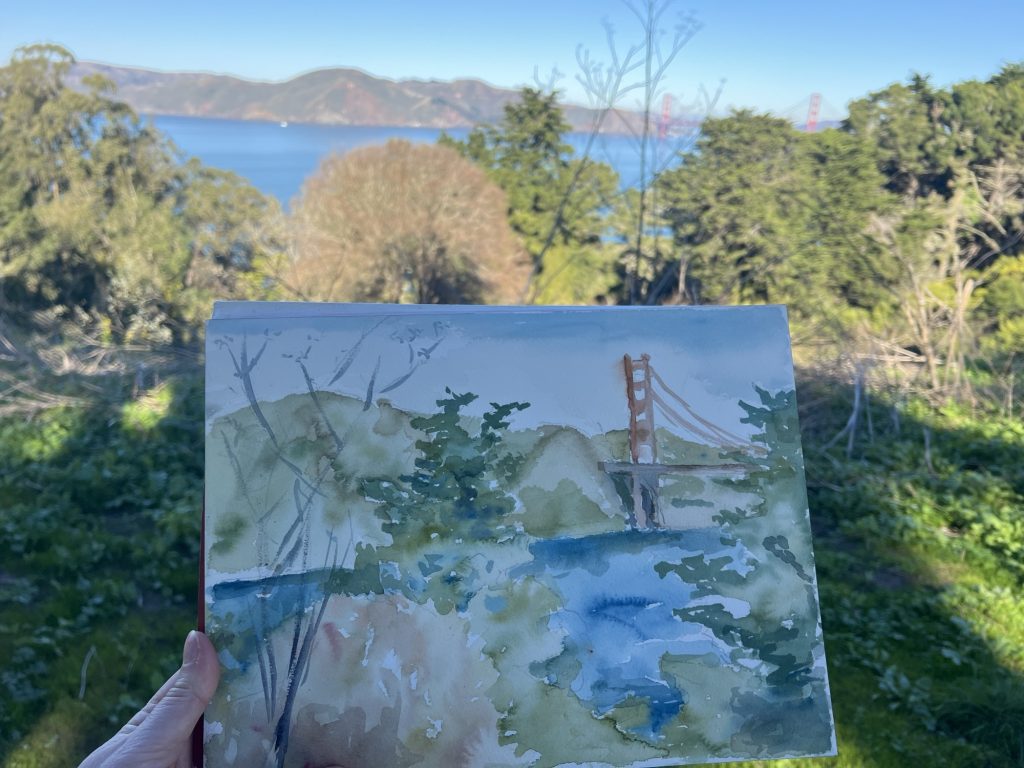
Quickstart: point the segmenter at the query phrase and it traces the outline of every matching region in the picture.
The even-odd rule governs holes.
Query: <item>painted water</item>
[[[718,605],[737,619],[750,615],[750,604],[741,599],[702,592],[698,580],[687,581],[675,571],[659,571],[656,565],[676,567],[689,558],[714,561],[741,578],[753,570],[748,550],[740,542],[723,537],[719,528],[678,531],[620,531],[582,537],[535,540],[528,547],[530,560],[512,569],[507,576],[514,580],[533,578],[559,596],[561,607],[548,615],[542,609],[529,620],[546,623],[550,631],[564,640],[560,654],[534,662],[529,671],[540,683],[568,690],[597,717],[602,717],[632,698],[646,702],[649,716],[631,729],[640,736],[656,740],[664,726],[678,716],[692,695],[683,681],[665,673],[660,662],[666,654],[724,665],[731,665],[734,648],[715,635],[713,628],[697,621],[684,621],[676,614],[697,602],[701,605]],[[423,604],[427,599],[424,580],[408,576],[401,585],[384,588],[387,578],[366,580],[365,576],[323,570],[298,574],[218,583],[212,589],[212,613],[218,622],[233,622],[234,630],[250,640],[221,658],[226,667],[245,674],[255,655],[255,640],[306,614],[332,593],[359,597],[358,590],[372,583],[375,594],[403,594]],[[491,615],[507,611],[509,599],[494,590],[470,594],[461,612],[469,611],[469,601],[477,599]],[[419,565],[420,574],[442,571],[453,564],[451,553],[426,554]]]
[[[540,540],[529,547],[535,560],[513,571],[513,576],[531,575],[559,595],[562,607],[547,617],[549,630],[564,637],[562,654],[531,669],[548,684],[568,689],[598,717],[602,717],[632,698],[647,702],[647,720],[630,727],[634,733],[656,741],[665,725],[678,716],[692,694],[680,680],[664,672],[661,662],[666,654],[697,659],[710,656],[723,665],[731,664],[731,648],[702,623],[682,620],[677,614],[692,604],[700,587],[673,572],[660,576],[655,564],[678,565],[687,558],[727,559],[727,568],[742,576],[750,570],[747,550],[737,541],[723,540],[719,529],[696,529],[685,531],[622,531],[587,537]],[[749,614],[750,606],[744,601],[719,595],[703,595],[704,604],[720,604],[740,617]]]

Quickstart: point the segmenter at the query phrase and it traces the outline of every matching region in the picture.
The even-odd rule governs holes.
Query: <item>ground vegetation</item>
[[[695,152],[653,177],[646,205],[660,242],[639,261],[630,256],[635,226],[618,225],[614,178],[567,151],[555,96],[534,90],[497,125],[444,150],[446,158],[476,165],[506,234],[494,236],[529,256],[515,280],[499,281],[500,290],[533,286],[540,300],[662,304],[788,302],[800,375],[798,397],[840,756],[817,766],[1021,766],[1024,762],[1023,475],[1019,377],[1024,336],[1024,66],[1010,65],[988,79],[938,88],[923,77],[889,85],[853,103],[843,125],[808,134],[767,115],[743,111],[706,121]],[[147,698],[175,665],[180,640],[194,616],[202,473],[203,417],[197,342],[213,297],[296,296],[286,277],[303,256],[274,205],[236,177],[184,160],[98,80],[81,92],[63,87],[68,52],[48,46],[23,49],[0,72],[0,571],[0,736],[0,764],[10,768],[73,766]],[[479,271],[446,273],[436,285],[400,260],[397,246],[354,273],[363,298],[494,299]],[[434,265],[483,265],[494,253],[432,242]],[[424,447],[444,463],[457,442],[492,439],[455,432]],[[590,175],[583,194],[562,206],[552,189]],[[362,213],[402,226],[393,209],[369,206]],[[458,506],[455,498],[436,503],[440,515]]]

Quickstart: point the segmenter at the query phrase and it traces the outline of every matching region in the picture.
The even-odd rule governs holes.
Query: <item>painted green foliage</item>
[[[472,538],[479,541],[494,538],[496,525],[514,509],[514,500],[499,488],[507,486],[523,457],[501,451],[502,432],[509,427],[508,416],[528,407],[528,403],[491,404],[491,410],[485,413],[477,433],[472,435],[461,422],[460,410],[478,397],[472,393],[456,394],[447,389],[447,397],[436,402],[440,409],[435,415],[415,417],[410,420],[411,427],[424,433],[426,439],[418,440],[415,445],[420,454],[415,460],[415,471],[399,478],[397,483],[389,479],[374,479],[363,484],[368,496],[382,499],[377,513],[384,521],[383,528],[398,542],[424,543],[433,534],[447,538]]]
[[[419,621],[418,650],[397,657],[399,668],[368,671],[362,666],[335,683],[364,690],[367,699],[333,715],[343,720],[358,707],[366,718],[378,700],[389,747],[384,754],[367,745],[366,759],[430,765],[444,740],[429,723],[451,720],[452,710],[409,689],[409,681],[439,674],[416,660],[440,643],[452,649],[479,644],[479,655],[456,686],[472,686],[488,702],[478,723],[457,725],[461,739],[488,746],[493,764],[547,766],[594,761],[621,764],[670,758],[686,762],[710,758],[827,752],[832,744],[793,392],[758,392],[760,404],[743,406],[765,454],[744,457],[750,468],[744,479],[720,481],[693,479],[666,486],[666,504],[677,509],[704,508],[685,502],[712,498],[720,527],[648,532],[626,530],[626,513],[609,479],[594,481],[598,458],[627,449],[617,432],[587,437],[568,427],[515,430],[515,415],[530,408],[528,402],[494,403],[478,418],[464,415],[477,396],[448,389],[430,414],[405,413],[384,403],[378,415],[352,399],[321,393],[319,411],[301,396],[260,405],[268,423],[293,426],[279,433],[280,452],[306,474],[325,477],[317,492],[346,507],[358,536],[352,563],[299,582],[277,582],[280,595],[301,582],[310,595],[322,593],[326,628],[346,626],[347,644],[401,646]],[[215,424],[213,435],[235,433],[236,459],[265,473],[257,509],[288,493],[294,479],[267,445],[251,453],[256,422],[242,411]],[[614,654],[633,644],[614,634],[623,625],[652,635],[650,670],[635,678],[611,671]],[[325,660],[322,642],[310,662],[323,679],[296,700],[296,727],[329,716],[313,696],[340,673]],[[243,625],[240,635],[225,631],[221,642],[239,661],[228,677],[239,692],[257,682]],[[234,542],[252,535],[259,522],[239,507],[214,533]],[[322,418],[348,418],[345,450],[335,450]],[[220,700],[213,711],[230,721],[258,716]],[[666,455],[681,459],[704,450],[669,438]],[[402,440],[415,448],[390,464],[378,460]],[[285,653],[288,622],[268,637]],[[401,688],[405,691],[393,722],[383,716]],[[556,462],[558,481],[545,479],[544,468]],[[365,451],[378,459],[359,463],[347,458]],[[665,626],[680,636],[658,646]],[[594,674],[610,677],[598,687],[584,682]],[[474,765],[463,756],[445,764]],[[582,627],[574,627],[572,615],[585,616]],[[686,651],[695,641],[703,651]]]
[[[764,679],[766,685],[758,690],[733,689],[729,705],[744,720],[733,738],[753,749],[810,751],[831,737],[831,725],[827,711],[813,703],[824,696],[817,668],[823,663],[806,503],[795,394],[792,390],[772,394],[758,388],[759,404],[740,403],[748,415],[743,420],[759,429],[753,439],[766,447],[764,456],[745,459],[752,467],[743,479],[717,482],[752,493],[759,500],[745,509],[721,510],[715,519],[720,522],[723,536],[743,541],[756,565],[744,577],[731,570],[727,559],[686,558],[677,564],[661,563],[656,567],[660,575],[674,572],[697,586],[695,604],[677,612],[682,619],[700,622],[733,648],[734,657],[763,662],[769,670]],[[738,618],[720,604],[700,604],[702,598],[713,594],[750,599],[752,613]],[[671,659],[672,668],[685,667],[685,660]]]
[[[423,583],[418,595],[420,599],[430,598],[439,612],[446,613],[457,607],[462,611],[479,588],[479,566],[474,562],[473,553],[454,554],[453,545],[471,541],[473,547],[507,538],[504,522],[515,507],[515,500],[505,490],[524,457],[503,451],[501,444],[511,414],[529,407],[529,403],[492,404],[472,433],[459,412],[478,397],[471,393],[456,394],[446,389],[446,397],[437,401],[438,413],[410,418],[409,425],[425,435],[414,444],[419,455],[414,460],[415,470],[396,479],[375,477],[361,482],[367,499],[380,501],[374,513],[382,520],[382,530],[391,537],[391,545],[376,551],[364,550],[357,564],[368,563],[372,569],[380,558],[401,560],[413,552],[420,558],[414,567]]]

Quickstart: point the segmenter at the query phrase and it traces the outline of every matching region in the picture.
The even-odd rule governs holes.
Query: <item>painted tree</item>
[[[530,267],[506,220],[506,196],[480,169],[449,148],[393,140],[382,146],[361,149],[327,159],[305,183],[294,210],[293,221],[296,255],[284,281],[286,288],[305,299],[435,303],[513,303]]]
[[[387,554],[400,562],[411,556],[418,558],[415,569],[423,584],[408,595],[421,601],[431,598],[440,614],[463,609],[480,587],[482,576],[478,559],[470,554],[453,554],[450,548],[463,542],[509,541],[512,528],[507,519],[517,505],[508,488],[524,457],[506,449],[502,443],[512,415],[529,407],[529,403],[492,403],[477,424],[460,412],[478,397],[472,393],[456,393],[446,390],[446,397],[435,402],[439,410],[431,415],[414,417],[409,424],[425,436],[416,442],[415,471],[397,478],[373,478],[362,483],[366,497],[380,502],[376,512],[382,521],[382,529],[393,538]],[[380,553],[363,552],[361,556],[374,568]]]

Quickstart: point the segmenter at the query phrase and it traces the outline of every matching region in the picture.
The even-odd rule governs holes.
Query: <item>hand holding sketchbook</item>
[[[207,328],[205,611],[207,630],[221,654],[222,684],[206,715],[206,766],[536,766],[664,766],[724,760],[835,754],[835,745],[820,625],[785,311],[782,307],[597,309],[221,304]]]

